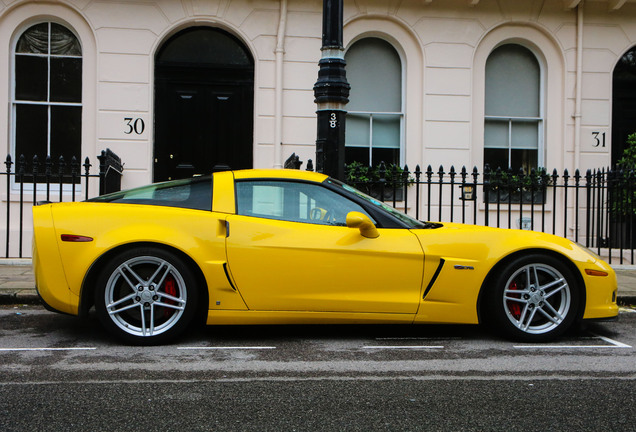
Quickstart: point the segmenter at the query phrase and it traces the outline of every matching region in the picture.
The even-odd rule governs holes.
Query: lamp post
[[[316,171],[329,175],[338,179],[344,180],[345,127],[346,115],[345,107],[348,101],[350,86],[346,78],[343,41],[343,0],[323,0],[323,9],[322,54],[319,66],[318,79],[314,86],[315,103],[317,107]]]

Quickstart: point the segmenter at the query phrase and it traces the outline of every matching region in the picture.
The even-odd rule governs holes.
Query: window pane
[[[326,225],[346,226],[346,215],[351,211],[358,211],[368,215],[362,207],[346,198],[319,185],[304,183],[272,181],[245,181],[236,183],[237,199],[237,214],[263,218]]]
[[[352,114],[348,114],[347,117],[345,131],[345,138],[346,146],[365,147],[369,148],[370,142],[370,122],[369,115]]]
[[[507,44],[496,48],[490,55],[486,63],[486,94],[485,109],[486,115],[495,116],[528,117],[540,117],[539,97],[540,87],[540,69],[538,61],[532,52],[523,46],[514,44]]]
[[[32,160],[33,156],[37,154],[42,162],[47,155],[47,137],[48,107],[37,105],[24,105],[18,104],[16,107],[16,144],[15,153],[16,161],[19,156],[23,154],[29,164]]]
[[[352,111],[401,112],[401,95],[402,91],[401,74],[401,61],[395,49],[386,41],[376,38],[365,38],[353,44],[345,56],[348,80],[351,86],[350,101],[347,108]]]
[[[81,47],[78,40],[72,32],[66,28],[58,24],[52,23],[51,26],[51,54],[54,55],[77,56],[81,56]]]
[[[55,106],[51,106],[51,146],[50,153],[54,161],[57,160],[60,156],[64,156],[65,162],[70,163],[72,157],[75,156],[81,164],[81,115],[82,111],[81,107]]]
[[[16,82],[15,87],[15,100],[41,101],[47,101],[47,79],[48,69],[46,57],[40,57],[17,55],[15,57],[15,78]]]
[[[376,166],[383,162],[388,165],[391,164],[399,165],[400,159],[399,149],[383,148],[374,148],[372,151],[372,165]]]
[[[507,121],[499,121],[485,120],[484,139],[484,148],[509,148],[509,126]]]
[[[50,59],[51,65],[51,102],[81,102],[81,98],[82,58],[59,58],[53,57]]]
[[[243,44],[230,34],[222,30],[209,27],[195,27],[183,31],[175,36],[163,46],[157,57],[157,62],[165,64],[191,64],[211,66],[217,65],[224,66],[228,65],[245,66],[251,66],[253,62],[251,55],[244,49]]]
[[[32,26],[24,32],[18,41],[16,48],[16,53],[46,54],[48,54],[48,23],[43,23]]]
[[[507,169],[509,166],[509,153],[508,149],[485,148],[484,153],[484,165],[488,164],[492,171],[498,169],[496,168]]]
[[[185,208],[210,211],[212,202],[212,181],[210,176],[197,177],[150,185],[128,190],[116,192],[90,199],[91,202],[109,202],[129,204],[141,204]]]
[[[526,173],[529,173],[532,168],[537,168],[537,156],[538,152],[535,150],[519,150],[513,149],[511,152],[511,167],[515,173],[522,167]]]
[[[14,75],[15,81],[14,107],[15,111],[15,150],[17,154],[24,153],[29,160],[35,153],[43,160],[49,154],[55,163],[63,155],[68,165],[74,155],[81,164],[81,143],[82,107],[55,106],[51,103],[82,103],[82,73],[81,47],[77,38],[70,30],[61,25],[53,23],[41,23],[31,27],[21,35],[16,46]],[[26,105],[20,101],[38,102],[43,105]]]
[[[353,147],[347,146],[345,149],[345,163],[350,164],[354,162],[359,162],[364,165],[370,166],[371,164],[369,150],[369,148],[357,147]]]
[[[400,148],[400,116],[378,115],[373,115],[373,137],[372,148]]]
[[[522,149],[538,149],[538,122],[512,122],[512,142],[511,144],[513,148]]]

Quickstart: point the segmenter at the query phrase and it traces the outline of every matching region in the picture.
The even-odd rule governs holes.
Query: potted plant
[[[495,172],[486,169],[484,173],[489,182],[488,199],[489,203],[508,203],[506,202],[529,204],[533,202],[536,204],[542,204],[545,200],[545,193],[547,186],[552,182],[544,168],[534,169],[529,173],[526,173],[521,170],[517,174],[513,174],[512,170],[504,171],[498,168]]]
[[[629,247],[636,246],[636,133],[632,133],[627,137],[626,145],[620,158],[616,164],[615,170],[608,173],[609,192],[608,196],[610,212],[610,242],[613,247]]]
[[[351,185],[373,197],[383,200],[394,200],[398,201],[403,199],[404,184],[411,184],[414,180],[404,169],[395,164],[389,164],[387,165],[382,162],[378,165],[374,167],[363,164],[359,162],[354,162],[345,166],[345,182]]]

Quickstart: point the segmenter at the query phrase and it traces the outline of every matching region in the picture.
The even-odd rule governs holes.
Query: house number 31
[[[597,148],[600,147],[605,148],[606,146],[606,133],[604,132],[592,132],[593,138],[594,141],[593,146]]]

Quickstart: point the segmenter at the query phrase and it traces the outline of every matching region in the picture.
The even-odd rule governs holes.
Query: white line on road
[[[636,381],[636,375],[631,374],[615,376],[597,376],[586,374],[578,375],[544,375],[540,374],[534,375],[516,375],[512,374],[494,375],[489,374],[485,375],[452,375],[453,371],[443,377],[436,373],[432,374],[410,375],[344,375],[331,376],[327,375],[321,376],[263,376],[241,377],[205,378],[169,379],[119,379],[115,377],[109,380],[58,380],[36,381],[8,381],[0,382],[0,388],[12,386],[21,387],[29,386],[110,385],[133,384],[191,384],[216,383],[282,382],[357,381],[498,381],[502,382],[511,381],[533,382],[542,381]]]
[[[374,339],[378,341],[383,340],[455,340],[462,339],[459,337],[386,337],[382,338],[376,338]]]
[[[0,348],[0,351],[67,351],[88,350],[96,350],[96,347],[65,347],[53,348],[39,347],[37,348]]]
[[[514,345],[513,348],[524,349],[585,349],[608,348],[632,348],[632,346],[625,344],[603,336],[591,333],[595,337],[600,339],[610,344],[611,345]]]
[[[595,336],[617,347],[618,348],[632,348],[631,346],[614,340],[600,335],[595,334],[591,333]]]
[[[276,347],[270,346],[249,346],[245,347],[239,346],[217,347],[207,347],[201,346],[203,347],[177,347],[178,350],[267,350],[276,349]]]
[[[514,346],[514,348],[521,349],[581,349],[612,348],[612,349],[619,348],[624,348],[626,347],[621,347],[609,345],[533,345],[535,346],[529,345],[521,345],[519,346]]]
[[[443,346],[363,346],[363,349],[442,349],[445,347]]]

